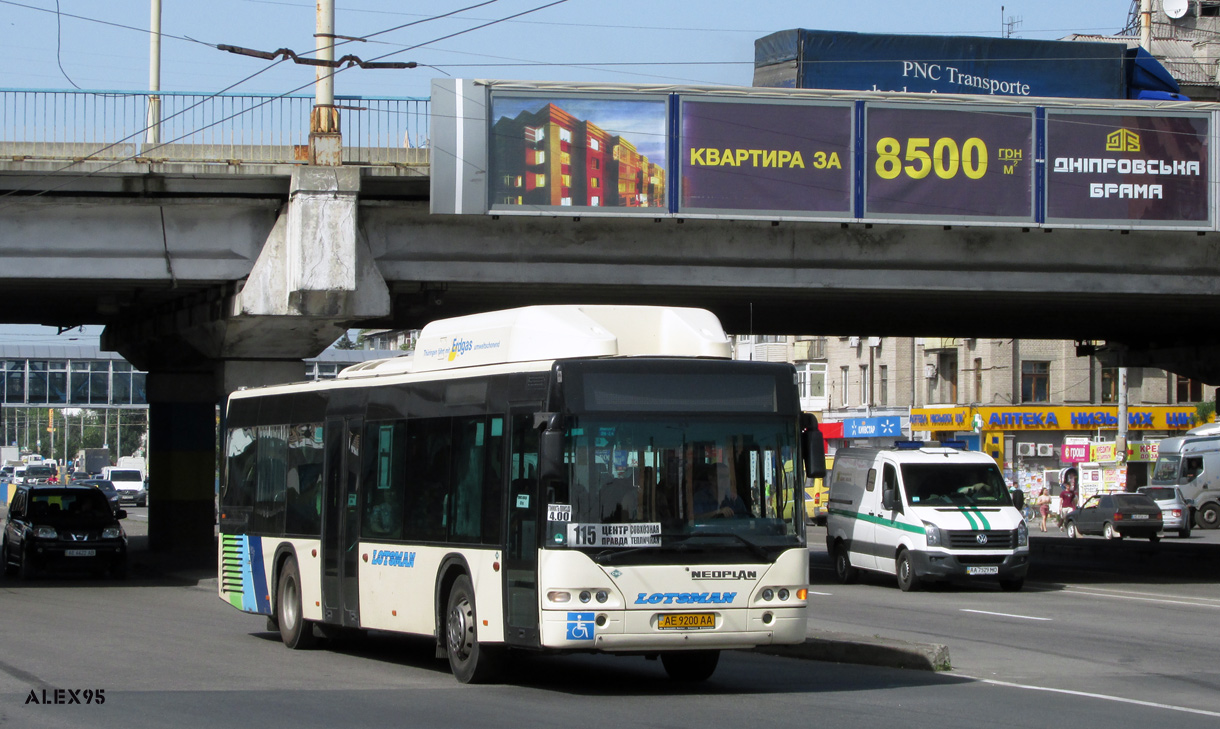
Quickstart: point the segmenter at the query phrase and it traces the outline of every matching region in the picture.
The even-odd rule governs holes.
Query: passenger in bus
[[[373,503],[367,523],[369,527],[370,535],[385,538],[401,538],[401,515],[398,506],[392,498],[392,489],[374,489]]]

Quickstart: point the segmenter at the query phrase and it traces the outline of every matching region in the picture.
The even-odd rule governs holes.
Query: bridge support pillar
[[[147,394],[149,405],[149,527],[148,540],[150,552],[172,555],[179,564],[194,566],[204,566],[215,562],[214,531],[215,517],[214,506],[216,459],[216,393],[215,378],[210,372],[154,372],[147,376]]]

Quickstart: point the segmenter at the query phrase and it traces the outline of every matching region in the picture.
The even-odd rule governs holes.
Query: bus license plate
[[[657,624],[659,629],[694,630],[715,628],[715,615],[711,613],[681,613],[677,614],[659,614]]]
[[[92,557],[96,555],[96,551],[92,549],[70,549],[65,551],[65,556],[70,557]]]
[[[971,566],[966,569],[966,575],[994,575],[998,574],[998,566]]]

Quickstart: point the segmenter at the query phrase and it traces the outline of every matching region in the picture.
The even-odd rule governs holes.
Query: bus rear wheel
[[[295,558],[289,558],[284,564],[278,582],[276,596],[275,615],[282,641],[289,649],[300,650],[312,648],[316,642],[312,622],[304,619],[302,613],[301,585],[298,565]]]
[[[720,650],[700,650],[698,651],[686,651],[666,652],[661,654],[661,661],[666,672],[672,680],[682,682],[699,682],[704,681],[711,677],[717,667]]]
[[[454,583],[449,595],[446,613],[445,629],[447,654],[452,673],[461,683],[485,683],[493,680],[498,676],[500,665],[499,655],[495,648],[479,644],[477,637],[477,615],[475,609],[474,591],[469,576],[460,575]]]

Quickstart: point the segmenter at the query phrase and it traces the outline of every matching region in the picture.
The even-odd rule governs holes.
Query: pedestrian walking
[[[1046,522],[1050,512],[1051,496],[1046,488],[1042,488],[1038,493],[1035,502],[1037,506],[1040,517],[1040,529],[1043,533],[1047,531]]]
[[[1064,529],[1067,515],[1076,507],[1076,503],[1078,492],[1078,472],[1074,469],[1068,469],[1065,473],[1063,479],[1063,488],[1060,494],[1060,509],[1059,514],[1060,520],[1060,530]]]

